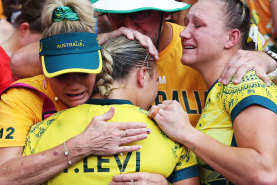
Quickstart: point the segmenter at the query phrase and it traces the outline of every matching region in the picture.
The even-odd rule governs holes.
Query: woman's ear
[[[138,68],[137,73],[137,84],[138,84],[140,88],[143,88],[144,87],[146,82],[147,82],[147,76],[148,72],[146,68],[144,67],[140,67],[142,68]]]
[[[24,22],[21,24],[20,25],[20,29],[19,27],[20,31],[20,34],[23,38],[24,36],[27,32],[28,32],[30,27],[29,24],[30,23]]]
[[[229,33],[227,39],[227,41],[224,47],[225,49],[229,49],[237,45],[237,44],[240,40],[241,34],[239,30],[237,29],[232,29]]]

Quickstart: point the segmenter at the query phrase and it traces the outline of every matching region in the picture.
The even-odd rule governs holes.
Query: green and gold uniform
[[[43,97],[35,91],[27,88],[20,87],[13,87],[5,92],[1,97],[0,106],[0,147],[21,147],[25,146],[26,140],[27,135],[32,125],[37,123],[42,120],[43,104]],[[22,83],[27,84],[37,89],[43,93],[48,96],[55,106],[57,111],[65,110],[68,107],[60,101],[55,101],[55,95],[50,85],[45,89],[45,79],[44,75],[39,75],[34,77],[29,78],[25,78],[17,81],[16,83]]]
[[[82,105],[60,112],[37,124],[32,127],[27,138],[26,146],[24,150],[24,155],[28,155],[47,150],[61,144],[65,141],[79,134],[85,130],[94,116],[101,115],[107,112],[112,106],[115,107],[115,114],[110,122],[144,122],[151,129],[151,133],[145,140],[136,142],[130,145],[137,144],[143,146],[140,150],[133,152],[125,153],[123,158],[121,155],[105,156],[96,156],[92,155],[80,161],[74,165],[47,182],[50,185],[74,184],[107,185],[112,179],[112,177],[121,173],[147,172],[160,174],[168,178],[169,182],[174,182],[193,177],[198,176],[197,165],[197,161],[195,155],[189,150],[168,138],[159,128],[154,121],[148,118],[146,111],[136,106],[132,105],[130,101],[126,100],[107,99],[93,99]]]
[[[196,127],[197,129],[210,136],[222,143],[229,146],[237,146],[236,141],[234,135],[233,122],[240,112],[241,112],[246,108],[252,105],[257,105],[262,106],[276,113],[277,115],[277,87],[271,82],[271,86],[267,87],[261,79],[256,76],[255,72],[251,71],[246,74],[240,84],[234,85],[232,82],[225,86],[223,84],[216,82],[210,89],[207,97],[206,104],[198,123]],[[220,174],[207,165],[204,161],[198,159],[199,165],[199,173],[201,181],[201,184],[210,185],[231,185],[232,183],[227,180]]]

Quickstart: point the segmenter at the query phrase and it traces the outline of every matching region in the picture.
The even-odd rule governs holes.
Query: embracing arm
[[[192,127],[186,114],[182,109],[181,105],[174,101],[168,101],[159,107],[158,114],[156,114],[155,119],[167,135],[176,141],[185,145],[193,151],[200,158],[213,168],[235,184],[249,185],[258,184],[277,184],[277,161],[276,157],[277,147],[277,142],[275,138],[277,133],[277,114],[262,107],[254,105],[247,108],[238,115],[234,122],[234,130],[238,147],[231,147],[221,143],[209,136],[199,131]],[[154,112],[155,106],[153,106],[153,110],[152,107],[149,113]]]
[[[15,76],[19,78],[23,78],[35,76],[43,73],[41,63],[39,57],[39,50],[40,46],[39,45],[39,41],[37,41],[19,49],[11,56],[10,61],[10,68],[12,72]]]
[[[108,33],[104,33],[98,34],[98,40],[100,44],[112,38],[120,35],[124,35],[130,40],[132,40],[137,39],[140,43],[143,46],[148,48],[149,52],[155,59],[156,60],[158,60],[158,52],[156,49],[156,48],[152,42],[152,41],[148,36],[144,35],[138,31],[135,30],[130,28],[122,27],[118,29]]]
[[[229,83],[233,76],[235,78],[233,82],[236,84],[238,84],[246,73],[250,70],[252,70],[256,71],[257,76],[263,80],[267,85],[270,85],[270,79],[268,75],[267,74],[275,70],[276,70],[277,64],[276,66],[276,61],[274,59],[264,52],[260,51],[238,50],[232,57],[229,61],[225,66],[219,78],[219,82],[221,82],[226,85]]]
[[[14,75],[20,78],[23,78],[35,76],[43,73],[41,63],[39,57],[39,41],[38,41],[21,48],[15,52],[12,56],[10,60],[10,67]],[[98,35],[98,41],[100,45],[104,42],[111,38],[121,35],[125,35],[128,39],[132,40],[136,38],[136,39],[140,41],[141,44],[149,49],[149,53],[157,60],[158,60],[158,53],[150,38],[146,36],[135,30],[123,27],[108,33],[103,33]]]
[[[131,146],[120,146],[125,144],[144,139],[146,138],[149,131],[144,123],[127,123],[123,124],[117,123],[109,124],[105,122],[111,118],[114,113],[114,109],[112,109],[104,115],[94,117],[89,125],[84,132],[66,141],[66,148],[69,153],[67,157],[65,155],[65,149],[63,144],[44,152],[22,157],[22,153],[23,147],[0,148],[0,184],[3,185],[37,185],[42,183],[61,172],[69,166],[69,161],[72,161],[73,165],[76,162],[89,155],[110,155],[122,152],[129,152],[138,150],[141,147],[137,145]]]
[[[63,151],[63,146],[61,145],[54,148],[44,152],[27,156],[21,157],[22,153],[23,147],[19,147],[3,148],[0,149],[0,185],[7,185],[11,184],[18,185],[22,184],[27,185],[37,185],[42,183],[59,173],[63,170],[67,168],[69,165]],[[74,156],[70,155],[70,159],[74,162],[78,161],[86,156],[84,152],[76,149],[76,146],[74,149],[74,141],[68,141],[67,144],[68,149]]]

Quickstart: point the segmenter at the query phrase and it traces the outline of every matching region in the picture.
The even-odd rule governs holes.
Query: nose
[[[83,78],[81,74],[77,73],[71,73],[69,74],[68,75],[66,81],[69,88],[73,90],[76,89],[77,89],[81,86],[79,85],[82,84]]]
[[[187,39],[191,38],[191,29],[189,25],[187,26],[186,26],[180,34],[181,39]]]

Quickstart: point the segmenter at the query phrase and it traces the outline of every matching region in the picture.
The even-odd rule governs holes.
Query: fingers
[[[263,52],[253,51],[238,50],[225,66],[221,73],[218,81],[226,85],[229,83],[233,76],[235,76],[234,80],[234,84],[239,84],[242,79],[248,71],[252,70],[256,71],[257,76],[263,80],[268,87],[270,84],[270,79],[266,74],[268,68],[271,68],[272,60],[268,55]]]
[[[140,133],[142,134],[138,134],[133,136],[122,137],[121,140],[120,144],[122,145],[125,144],[131,143],[133,142],[142,140],[147,138],[148,134],[144,133]]]
[[[236,84],[240,83],[245,74],[249,71],[253,69],[252,67],[247,65],[247,63],[242,64],[238,69],[237,67],[237,69],[234,80],[233,81],[234,84]],[[251,60],[250,60],[247,62],[251,62]]]
[[[131,40],[136,39],[140,42],[141,45],[147,48],[148,48],[149,52],[154,58],[156,60],[158,60],[158,52],[152,41],[148,36],[144,35],[141,33],[135,30],[133,30],[129,28],[122,28],[122,31],[124,35],[126,35],[127,38]]]
[[[155,118],[157,114],[161,109],[164,110],[168,110],[174,107],[175,106],[181,106],[180,103],[174,100],[166,100],[161,103],[163,104],[153,105],[148,112],[148,116],[154,118]]]
[[[96,121],[96,122],[103,121],[107,121],[112,118],[115,112],[115,108],[113,107],[112,106],[109,110],[109,111],[102,115],[96,116],[92,119]]]
[[[159,106],[152,106],[150,110],[148,112],[148,116],[154,118],[155,118],[155,117],[158,112],[160,108]]]
[[[141,45],[148,48],[149,52],[151,55],[152,56],[153,56],[155,60],[158,60],[158,52],[152,41],[148,36],[144,35],[137,31],[135,32],[134,33],[134,37],[139,41]]]
[[[236,54],[235,56],[233,56],[230,60],[224,67],[224,68],[221,73],[219,78],[218,81],[224,84],[225,85],[226,85],[231,81],[232,77],[236,74],[237,70],[238,69],[236,65],[239,63],[234,63],[234,61],[239,61],[240,57],[239,58]]]
[[[131,182],[131,178],[133,181],[137,181],[141,179],[141,177],[142,173],[139,172],[137,173],[122,174],[120,175],[115,176],[111,179],[115,182]]]
[[[141,134],[150,134],[151,133],[151,129],[147,128],[143,128],[139,129],[131,129],[125,130],[125,137],[138,135]]]
[[[260,70],[257,69],[256,71],[256,75],[261,79],[262,79],[267,86],[270,86],[270,78],[264,71]]]
[[[115,122],[111,123],[113,122],[109,123],[114,127],[118,128],[120,130],[132,129],[147,128],[147,125],[145,123],[139,122],[129,122],[119,123]]]
[[[121,153],[125,153],[137,151],[141,149],[143,147],[140,145],[134,145],[130,146],[121,146],[116,149],[115,153],[118,153],[116,154]]]

